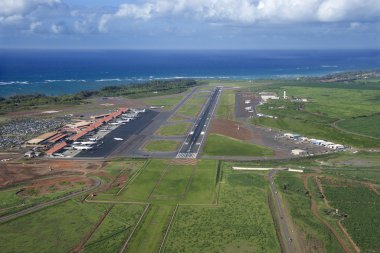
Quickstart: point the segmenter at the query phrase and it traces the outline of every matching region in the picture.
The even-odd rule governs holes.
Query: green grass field
[[[380,96],[380,90],[377,86],[373,84],[365,86],[354,83],[342,84],[344,83],[333,83],[325,84],[321,83],[297,82],[283,81],[272,85],[268,85],[265,90],[276,91],[279,95],[286,89],[288,96],[307,98],[310,102],[304,103],[291,102],[282,100],[271,101],[259,107],[257,111],[267,114],[277,116],[278,119],[261,118],[255,119],[252,122],[259,125],[290,131],[305,135],[311,138],[315,138],[324,139],[342,144],[360,147],[380,147],[380,141],[363,136],[354,135],[337,129],[332,126],[333,122],[338,120],[367,115],[372,115],[380,111],[380,105],[373,102]],[[362,130],[370,135],[374,132],[372,125],[377,123],[378,118],[372,120],[367,119],[368,126],[364,126]],[[348,124],[357,129],[359,123],[348,121]]]
[[[221,190],[220,205],[216,207],[186,206],[181,206],[178,211],[175,221],[165,245],[165,252],[272,252],[280,252],[280,248],[276,236],[273,221],[267,203],[267,183],[263,176],[250,173],[235,173],[228,170],[224,172],[224,177]]]
[[[339,243],[331,234],[329,230],[314,216],[310,208],[310,198],[305,189],[299,174],[294,174],[287,172],[279,172],[275,178],[275,182],[283,200],[286,204],[290,215],[300,235],[303,240],[302,247],[305,252],[312,252],[317,249],[322,252],[344,252]]]
[[[158,135],[163,136],[178,136],[187,134],[192,124],[190,123],[176,123],[178,124],[165,125],[160,128],[157,132]]]
[[[380,133],[379,129],[380,123],[380,114],[370,116],[353,118],[347,119],[338,123],[338,127],[351,132],[360,134],[377,138],[380,138]]]
[[[377,239],[380,238],[380,232],[379,228],[380,224],[379,216],[380,196],[369,189],[360,185],[351,187],[323,185],[325,194],[331,206],[338,209],[340,213],[347,214],[347,217],[343,219],[342,224],[355,242],[361,250],[363,252],[377,252],[380,248],[380,241]]]
[[[144,206],[140,205],[115,205],[111,210],[101,225],[92,236],[85,246],[83,252],[118,252],[127,238],[129,236],[139,217],[143,213]]]
[[[154,141],[150,141],[146,144],[145,145],[143,149],[146,151],[153,152],[165,152],[176,151],[180,144],[180,142],[171,140],[152,140]]]
[[[178,94],[180,95],[171,96],[163,98],[156,98],[144,99],[144,102],[152,106],[158,106],[156,107],[163,106],[164,106],[164,109],[169,110],[173,109],[183,98],[185,96],[182,94]]]
[[[267,148],[252,144],[228,137],[216,134],[210,134],[207,139],[206,144],[204,150],[204,155],[217,156],[269,156],[273,154],[273,151]]]
[[[227,90],[228,91],[223,91],[222,96],[221,94],[219,105],[216,114],[217,117],[226,119],[233,120],[234,119],[235,103],[235,91]]]
[[[64,252],[69,252],[79,244],[81,240],[91,229],[97,222],[102,214],[108,206],[103,204],[83,204],[76,200],[70,200],[61,204],[46,208],[41,210],[4,223],[0,225],[0,243],[2,252]]]
[[[127,252],[139,252],[143,253],[152,252],[157,252],[163,237],[166,227],[169,222],[170,216],[175,206],[163,205],[152,205],[149,210],[143,222],[139,228],[136,235],[134,236],[127,249]]]
[[[202,105],[198,104],[189,104],[187,103],[183,105],[177,112],[182,115],[190,117],[196,117],[199,113],[202,107]]]

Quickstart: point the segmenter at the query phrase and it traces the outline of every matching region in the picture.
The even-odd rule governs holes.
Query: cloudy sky
[[[137,49],[315,49],[380,48],[380,0],[103,0],[0,0],[0,48],[114,48]]]

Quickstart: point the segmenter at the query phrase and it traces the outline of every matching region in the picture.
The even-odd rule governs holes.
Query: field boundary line
[[[99,220],[95,225],[90,231],[81,241],[78,246],[74,248],[73,252],[76,253],[81,252],[86,244],[101,225],[104,221],[112,209],[113,209],[114,205],[111,206],[111,207],[107,209],[105,213],[103,213],[103,214]]]
[[[129,184],[133,182],[138,175],[140,175],[141,171],[144,169],[150,164],[151,160],[150,159],[146,161],[133,175],[119,191],[115,194],[112,195],[117,196],[129,185]]]
[[[161,172],[160,178],[159,179],[156,183],[155,185],[149,194],[147,199],[148,201],[152,199],[151,198],[154,192],[161,183],[163,179],[168,172],[169,168],[173,165],[170,163],[169,162]]]
[[[177,204],[174,210],[171,218],[166,230],[165,234],[163,238],[160,246],[157,252],[160,253],[162,252],[160,251],[162,251],[166,241],[168,235],[171,229],[173,221],[174,221],[177,211],[179,207],[179,204]]]
[[[190,176],[186,185],[186,187],[184,191],[180,196],[181,199],[184,199],[187,195],[188,192],[190,188],[194,177],[196,172],[197,166],[195,165],[191,166],[193,167],[192,170],[192,174]]]
[[[139,218],[138,222],[136,224],[131,233],[119,251],[119,253],[123,253],[126,249],[129,243],[137,228],[139,226],[151,204],[147,203],[145,208],[143,212]]]

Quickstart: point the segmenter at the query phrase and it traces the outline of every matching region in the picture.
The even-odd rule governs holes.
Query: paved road
[[[186,138],[178,153],[177,158],[197,158],[199,152],[201,147],[209,125],[211,121],[221,90],[220,88],[215,88],[215,89],[207,102],[203,108],[201,113],[189,134]]]
[[[277,213],[280,219],[279,220],[280,228],[284,246],[285,246],[285,252],[290,253],[295,253],[296,251],[294,246],[294,242],[292,241],[288,226],[285,217],[281,204],[281,201],[276,188],[273,177],[277,172],[277,170],[271,170],[269,173],[269,178],[270,186],[274,200],[274,204],[277,210]]]
[[[86,190],[78,192],[73,193],[63,197],[46,202],[41,203],[26,209],[20,211],[15,213],[0,217],[0,222],[5,222],[19,217],[39,210],[47,207],[61,203],[78,196],[92,192],[101,185],[101,180],[97,178],[95,178],[95,185],[92,187]]]

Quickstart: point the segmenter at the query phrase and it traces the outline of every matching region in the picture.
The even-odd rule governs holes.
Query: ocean
[[[9,50],[1,49],[0,54],[0,96],[5,97],[22,94],[40,93],[50,95],[72,94],[84,90],[94,90],[106,86],[146,82],[147,80],[180,78],[219,79],[233,79],[238,80],[290,78],[305,76],[316,76],[347,71],[380,69],[380,50],[239,50],[188,50],[184,51],[176,50]]]

